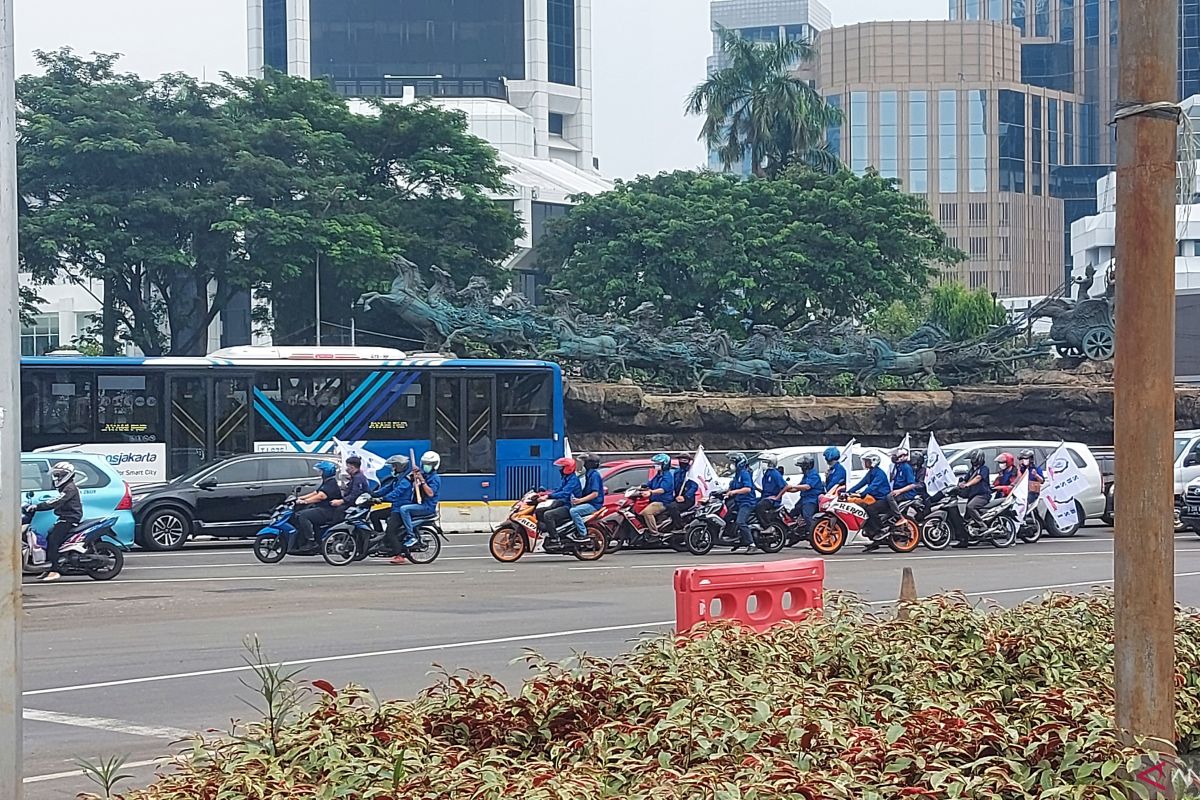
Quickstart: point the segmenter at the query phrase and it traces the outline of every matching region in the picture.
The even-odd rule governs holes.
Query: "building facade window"
[[[1025,8],[1027,0],[1012,0],[1011,21],[1012,25],[1018,28],[1023,35],[1026,31],[1026,21]]]
[[[287,19],[286,0],[264,0],[263,9],[263,28],[264,62],[267,67],[286,73],[288,68],[287,29]]]
[[[1053,98],[1046,98],[1047,165],[1052,169],[1060,164],[1059,146],[1060,138],[1058,101]]]
[[[784,35],[787,41],[803,41],[808,43],[812,43],[815,37],[813,28],[807,24],[800,24],[798,25],[788,25],[784,27]]]
[[[924,91],[909,91],[908,96],[908,113],[909,139],[908,143],[909,171],[908,190],[915,193],[924,193],[928,191],[928,94]]]
[[[899,178],[898,92],[894,91],[880,91],[879,96],[879,122],[880,150],[879,171],[884,178]]]
[[[1025,193],[1025,95],[1021,92],[1000,89],[998,101],[999,123],[999,168],[1000,190],[1004,192]]]
[[[56,349],[60,346],[60,337],[59,318],[57,314],[42,314],[34,317],[31,325],[22,325],[20,337],[21,356],[39,356]]]
[[[1179,9],[1178,97],[1183,98],[1200,93],[1200,0],[1180,0]]]
[[[955,90],[944,90],[938,92],[939,169],[939,191],[945,193],[957,191],[957,98]]]
[[[980,7],[983,0],[965,0],[965,20],[980,20],[981,9]]]
[[[862,175],[870,164],[869,151],[869,96],[867,92],[851,92],[850,101],[850,116],[851,138],[850,145],[851,169],[857,174]]]
[[[1075,7],[1075,0],[1059,0],[1059,41],[1064,42],[1073,42],[1075,33]]]
[[[988,12],[987,19],[991,21],[1004,21],[1003,0],[987,0],[988,4]]]
[[[949,20],[953,21],[958,19],[958,0],[949,0]]]
[[[553,112],[549,113],[548,122],[549,133],[552,135],[563,136],[565,128],[565,118],[563,114]]]
[[[1098,117],[1096,104],[1090,103],[1081,103],[1079,107],[1079,122],[1078,133],[1080,152],[1079,163],[1092,164],[1099,163],[1099,134],[1095,121]]]
[[[751,27],[738,29],[737,33],[740,37],[753,42],[769,44],[779,43],[780,39],[779,28],[776,26],[761,26],[759,27]]]
[[[1062,163],[1066,165],[1073,165],[1075,161],[1074,108],[1074,103],[1070,101],[1064,101],[1062,119],[1063,142]]]
[[[826,140],[831,154],[838,159],[842,159],[842,126],[839,124],[829,126],[826,131]],[[840,110],[842,106],[842,100],[841,95],[831,95],[824,98],[827,104],[832,108]]]
[[[563,85],[576,85],[576,37],[575,0],[548,0],[548,38],[549,78],[550,82]]]
[[[1034,24],[1034,35],[1038,37],[1046,37],[1050,36],[1050,13],[1048,0],[1034,0],[1035,5]]]
[[[987,115],[986,90],[969,90],[968,95],[968,126],[969,192],[987,192]]]
[[[1043,162],[1042,147],[1043,143],[1042,98],[1032,94],[1029,98],[1030,106],[1031,135],[1030,139],[1031,159],[1031,192],[1035,195],[1041,195],[1043,188],[1042,172]]]

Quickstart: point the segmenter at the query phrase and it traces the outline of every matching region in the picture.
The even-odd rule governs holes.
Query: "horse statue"
[[[542,358],[553,358],[581,363],[585,372],[589,372],[590,367],[599,365],[598,371],[604,379],[608,379],[613,367],[619,367],[622,372],[626,367],[617,339],[610,335],[580,336],[566,319],[557,316],[549,318],[552,333],[558,340],[557,346],[540,354]]]

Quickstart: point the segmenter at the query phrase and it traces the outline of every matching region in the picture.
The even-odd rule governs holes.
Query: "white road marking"
[[[1000,589],[994,589],[975,591],[962,591],[965,595],[985,598],[994,595],[1028,592],[1029,593],[1042,592],[1054,589],[1089,587],[1099,586],[1113,583],[1113,578],[1085,581]],[[899,600],[883,600],[866,603],[873,606],[880,605],[895,605]],[[1200,571],[1174,573],[1175,578],[1200,576]]]
[[[78,777],[82,777],[85,773],[81,770],[66,771],[27,777],[23,778],[23,783],[28,784]],[[122,768],[127,769],[161,765],[172,763],[173,759],[169,758],[159,758],[150,760],[130,762],[125,763]]]
[[[148,726],[111,718],[80,716],[56,712],[31,709],[23,710],[23,718],[27,720],[100,730],[108,732],[128,735],[177,741],[193,736],[194,732],[172,727]]]
[[[256,560],[238,563],[212,564],[188,564],[145,566],[126,566],[122,572],[141,571],[172,570],[191,569],[232,569],[253,567],[261,568],[262,564]],[[483,556],[454,556],[439,558],[439,562],[449,561],[494,560],[491,556],[485,555]],[[387,565],[385,560],[379,558],[378,562],[380,566]],[[311,564],[323,564],[323,561],[313,560]]]
[[[407,569],[403,571],[381,571],[365,573],[322,573],[303,575],[266,575],[178,578],[136,578],[120,581],[120,585],[137,584],[206,583],[217,582],[248,581],[285,581],[320,580],[338,578],[365,578],[464,575],[467,571],[427,571],[416,569]],[[75,582],[54,583],[55,586],[89,586],[91,583]],[[40,583],[34,582],[26,585],[43,585]]]
[[[552,632],[437,644],[333,656],[309,658],[280,662],[276,666],[286,667],[359,660],[369,658],[480,647],[534,641],[538,641],[637,629],[644,630],[674,625],[675,620],[667,620]],[[47,695],[110,687],[151,683],[172,680],[245,672],[251,670],[252,666],[240,666],[99,682],[61,687],[24,691],[23,696]]]

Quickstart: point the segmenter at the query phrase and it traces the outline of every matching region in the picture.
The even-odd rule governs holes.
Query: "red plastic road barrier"
[[[782,621],[802,618],[809,610],[823,608],[824,561],[820,559],[796,559],[776,562],[722,566],[679,568],[674,575],[676,599],[677,631],[683,633],[699,623],[716,619],[737,620],[760,632]]]

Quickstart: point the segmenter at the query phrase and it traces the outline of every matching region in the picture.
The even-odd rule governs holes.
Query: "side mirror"
[[[218,486],[218,481],[212,477],[207,477],[196,484],[197,488],[204,490],[212,490]]]
[[[34,492],[32,491],[27,491],[25,494],[25,498],[29,500],[31,500],[34,496]]]

